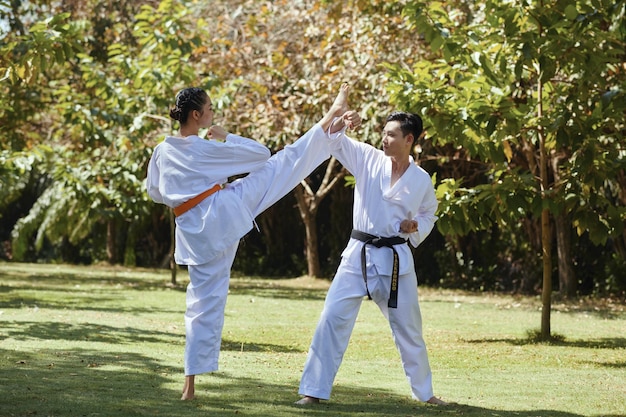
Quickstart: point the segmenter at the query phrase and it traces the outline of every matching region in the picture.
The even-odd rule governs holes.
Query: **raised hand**
[[[417,231],[418,230],[418,226],[417,221],[413,220],[412,216],[413,217],[411,212],[409,212],[407,216],[407,219],[404,219],[400,224],[400,232],[405,233],[413,233]]]
[[[212,139],[221,140],[225,140],[227,135],[230,133],[228,132],[220,126],[216,125],[212,125],[209,129],[207,136]]]
[[[341,118],[343,121],[344,125],[348,127],[349,129],[353,130],[360,126],[362,121],[361,117],[360,116],[356,111],[350,110],[346,112],[345,112]]]

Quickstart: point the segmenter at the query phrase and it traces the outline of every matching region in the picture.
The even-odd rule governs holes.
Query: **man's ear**
[[[405,136],[405,140],[406,140],[408,145],[412,146],[414,142],[414,135],[411,133],[410,133]]]

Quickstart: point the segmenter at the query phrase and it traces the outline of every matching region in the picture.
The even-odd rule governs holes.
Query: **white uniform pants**
[[[219,256],[207,263],[200,265],[188,265],[190,280],[187,290],[186,297],[187,309],[185,315],[186,338],[185,357],[185,375],[194,375],[217,370],[224,318],[224,312],[229,285],[230,271],[238,247],[238,241]],[[219,192],[234,192],[241,198],[242,202],[255,217],[282,198],[312,172],[319,165],[330,156],[325,134],[319,125],[316,125],[303,136],[271,157],[263,167],[243,178],[235,181]],[[220,239],[220,235],[209,238]],[[230,219],[219,219],[226,222]]]
[[[333,383],[349,341],[361,304],[367,293],[361,271],[347,268],[342,262],[329,289],[323,310],[310,347],[299,389],[299,394],[329,400]],[[396,309],[387,308],[391,277],[378,275],[373,267],[368,269],[368,287],[373,300],[388,320],[391,328],[393,339],[399,352],[404,370],[412,391],[412,397],[425,402],[433,396],[432,377],[426,347],[422,335],[421,315],[418,302],[417,279],[414,271],[399,277],[398,305]]]

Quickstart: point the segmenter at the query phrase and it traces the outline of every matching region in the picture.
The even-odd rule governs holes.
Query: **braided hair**
[[[387,122],[396,121],[400,122],[400,128],[404,136],[409,134],[413,134],[414,139],[413,143],[414,145],[422,135],[423,131],[423,124],[422,120],[420,116],[415,114],[406,112],[397,111],[392,113],[388,116],[386,120]]]
[[[187,122],[190,112],[194,110],[201,112],[208,99],[208,94],[203,89],[196,87],[191,87],[181,90],[176,96],[176,105],[170,109],[170,117],[174,120],[179,121],[183,125]]]

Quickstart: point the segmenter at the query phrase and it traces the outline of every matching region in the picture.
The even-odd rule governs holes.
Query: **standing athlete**
[[[305,396],[295,404],[300,405],[318,403],[320,399],[329,400],[333,383],[349,341],[363,298],[367,296],[374,300],[388,321],[414,398],[431,404],[444,405],[448,404],[433,395],[432,376],[422,332],[422,324],[418,298],[417,278],[412,255],[408,243],[415,247],[422,243],[431,231],[437,218],[435,214],[438,204],[429,174],[416,164],[411,155],[414,144],[422,135],[422,119],[411,113],[397,112],[390,114],[383,130],[382,150],[354,140],[345,135],[344,125],[348,125],[355,112],[348,112],[334,122],[329,139],[330,151],[356,179],[353,210],[353,231],[327,295],[322,313],[310,346],[298,393]]]

